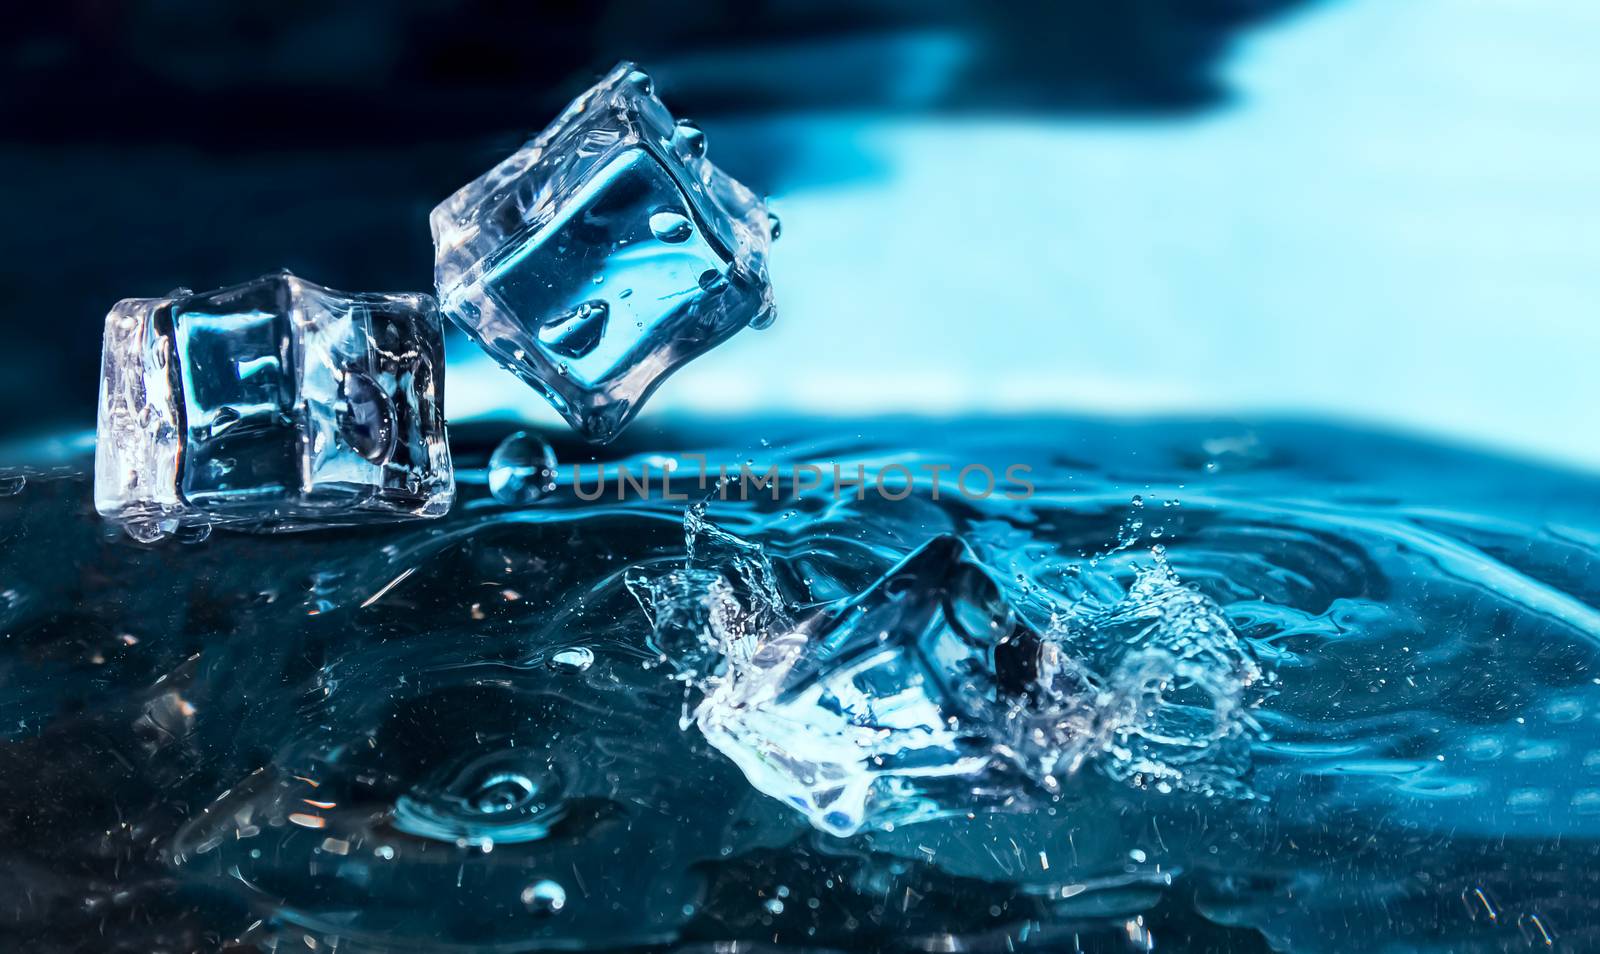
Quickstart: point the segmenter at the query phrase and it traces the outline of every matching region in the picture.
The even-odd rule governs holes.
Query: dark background
[[[626,2],[561,6],[504,2],[315,3],[304,0],[120,3],[109,0],[36,5],[0,39],[0,203],[8,217],[0,252],[0,318],[6,339],[0,362],[0,437],[92,425],[102,316],[118,298],[157,295],[177,286],[215,288],[284,266],[334,288],[381,290],[428,288],[432,276],[428,209],[548,122],[566,101],[619,58],[636,59],[656,76],[674,112],[714,126],[718,116],[791,111],[1041,112],[1090,115],[1200,112],[1227,100],[1214,72],[1235,34],[1294,4],[1294,0],[1087,0],[1005,6],[979,2],[718,2],[690,5]],[[782,188],[789,143],[718,151],[718,160],[759,190]],[[964,49],[966,67],[946,92],[928,95],[905,81],[953,43]]]

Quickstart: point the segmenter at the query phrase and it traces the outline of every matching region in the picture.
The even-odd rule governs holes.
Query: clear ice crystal
[[[687,682],[704,692],[692,718],[706,739],[739,766],[754,787],[797,808],[819,829],[837,835],[977,810],[1024,807],[1061,791],[1063,781],[1091,762],[1107,776],[1137,785],[1214,794],[1248,795],[1239,778],[1248,767],[1249,744],[1260,732],[1245,703],[1245,692],[1263,673],[1215,603],[1179,581],[1158,549],[1120,601],[1064,608],[1043,631],[1033,628],[965,542],[950,534],[933,538],[856,596],[791,616],[774,582],[777,574],[762,548],[708,524],[698,506],[687,515],[689,566],[658,572],[635,569],[627,583],[651,619],[653,645]]]
[[[760,198],[707,161],[705,134],[685,120],[676,122],[653,92],[650,77],[624,62],[576,100],[542,134],[436,207],[431,216],[440,307],[499,362],[546,396],[575,429],[591,440],[608,441],[623,429],[657,385],[676,368],[722,342],[743,327],[767,325],[774,314],[766,260],[777,227]]]
[[[96,448],[95,505],[98,512],[147,543],[183,529],[216,524],[251,530],[276,531],[443,515],[453,499],[454,481],[442,410],[444,364],[441,323],[432,296],[417,294],[347,294],[316,285],[284,271],[221,290],[195,294],[181,288],[164,298],[121,300],[106,320]]]
[[[845,836],[867,825],[906,821],[970,809],[974,799],[973,778],[995,768],[989,732],[1032,682],[1040,637],[1016,616],[988,574],[960,539],[943,535],[930,541],[858,596],[812,612],[795,625],[768,630],[706,685],[707,695],[696,711],[696,722],[707,739],[740,767],[755,787],[800,809],[818,828]],[[719,589],[707,590],[707,604],[715,615]],[[654,617],[660,634],[663,615],[658,607]]]

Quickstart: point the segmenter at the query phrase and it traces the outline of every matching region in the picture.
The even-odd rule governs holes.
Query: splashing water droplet
[[[652,232],[659,241],[670,244],[684,243],[693,233],[693,226],[689,219],[680,212],[670,209],[663,209],[652,214],[649,220],[649,225]]]
[[[776,241],[781,237],[782,231],[782,223],[781,219],[776,213],[769,210],[767,214],[769,231],[771,240]]]
[[[594,663],[595,656],[592,650],[587,647],[571,647],[557,652],[550,659],[551,668],[561,672],[577,673],[586,670]]]
[[[492,453],[488,465],[488,483],[491,494],[500,502],[512,504],[524,504],[539,500],[555,489],[558,466],[554,451],[538,436],[520,430],[505,438]]]
[[[521,893],[521,901],[530,912],[540,915],[549,915],[557,913],[565,907],[567,899],[565,890],[559,883],[549,880],[541,880],[527,886]]]
[[[645,96],[652,95],[654,90],[653,80],[646,72],[635,70],[629,73],[627,80],[640,95]]]

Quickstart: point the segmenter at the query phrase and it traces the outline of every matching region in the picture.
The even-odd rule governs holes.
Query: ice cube
[[[858,596],[830,606],[804,620],[791,632],[770,634],[746,665],[732,666],[699,707],[696,720],[707,740],[738,764],[755,787],[800,809],[820,829],[845,836],[866,826],[914,820],[946,812],[965,812],[981,801],[985,780],[1006,767],[993,758],[994,726],[1035,684],[1040,638],[1009,606],[995,582],[958,537],[935,537]]]
[[[284,271],[202,295],[180,290],[165,298],[121,300],[106,321],[96,454],[95,509],[143,540],[185,527],[216,524],[267,532],[441,515],[451,506],[454,482],[442,411],[443,362],[441,325],[433,298],[420,294],[348,294],[321,287]]]
[[[572,103],[552,125],[509,157],[441,203],[431,214],[440,307],[503,365],[545,395],[576,430],[593,441],[609,441],[628,423],[657,385],[676,368],[720,343],[746,325],[764,326],[774,315],[765,259],[777,228],[760,199],[706,160],[704,134],[690,123],[676,122],[653,93],[650,77],[624,62]]]

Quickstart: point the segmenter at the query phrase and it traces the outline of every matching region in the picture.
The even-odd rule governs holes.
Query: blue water
[[[761,789],[693,720],[700,697],[658,653],[651,623],[624,581],[640,568],[683,566],[687,501],[634,494],[591,501],[594,452],[557,442],[558,486],[524,505],[490,494],[486,461],[510,426],[455,428],[461,496],[443,521],[267,538],[218,531],[202,542],[140,546],[93,517],[87,448],[75,441],[9,450],[0,499],[0,931],[11,949],[35,951],[505,951],[669,948],[1148,951],[1585,951],[1600,945],[1600,734],[1600,478],[1330,424],[977,418],[963,421],[642,423],[608,453],[635,473],[678,461],[676,492],[695,492],[692,453],[724,467],[841,463],[846,471],[1023,465],[1035,491],[1025,499],[931,496],[925,480],[900,501],[815,490],[795,499],[709,500],[704,519],[760,549],[793,603],[850,597],[939,534],[959,536],[1025,615],[1051,605],[1107,628],[1159,571],[1217,614],[1262,675],[1238,699],[1252,726],[1222,785],[1167,784],[1111,745],[1004,804],[937,789],[938,812],[841,837]],[[1213,613],[1161,615],[1174,638]]]

